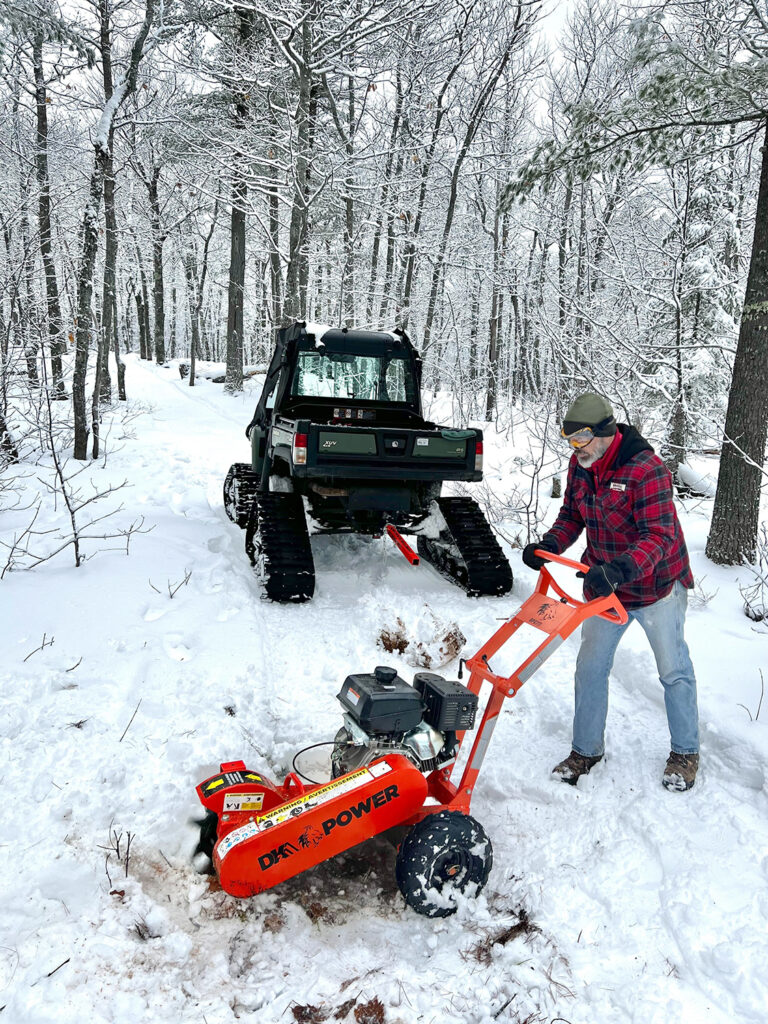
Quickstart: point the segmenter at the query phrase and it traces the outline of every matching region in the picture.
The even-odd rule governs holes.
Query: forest
[[[768,781],[765,686],[768,618],[768,16],[763,0],[419,0],[0,0],[0,776],[0,1021],[4,1024],[322,1024],[766,1024]],[[546,604],[501,649],[487,645],[521,613],[546,576],[522,554],[558,517],[571,450],[560,429],[566,410],[583,391],[596,391],[653,446],[675,478],[674,502],[690,560],[685,631],[696,676],[702,760],[694,789],[673,793],[660,783],[670,747],[659,668],[640,626],[630,626],[612,664],[605,756],[571,787],[551,773],[570,743],[577,642],[562,625],[563,603],[584,609],[574,563],[550,567],[563,589],[546,655],[520,654]],[[463,843],[482,852],[485,888],[456,890],[448,917],[415,913],[398,876],[402,848],[380,833],[243,898],[210,869],[254,827],[270,848],[258,861],[287,868],[299,847],[273,838],[271,811],[223,835],[233,771],[261,781],[259,793],[236,792],[233,814],[259,809],[270,786],[305,829],[304,802],[355,778],[369,752],[340,695],[350,679],[397,676],[420,709],[416,672],[433,675],[430,693],[461,693],[485,664],[477,729],[420,720],[408,735],[421,755],[410,776],[448,779],[464,754],[473,776],[456,790],[479,826]],[[439,446],[456,464],[419,479],[415,560],[377,528],[336,531],[351,494],[325,478],[303,495],[275,469],[255,482],[254,407],[282,401],[297,379],[294,408],[361,400],[354,414],[392,442]],[[307,590],[268,591],[267,534]],[[372,405],[349,384],[357,373],[376,400],[414,399],[410,419],[375,421]],[[377,788],[323,821],[336,837],[384,799]],[[315,454],[296,420],[286,444],[294,470]],[[342,328],[382,332],[349,360]],[[486,728],[487,690],[510,683]],[[464,732],[479,756],[451,746]],[[348,433],[334,413],[322,430]],[[330,518],[311,514],[317,494]],[[406,331],[420,359],[392,331]]]
[[[422,352],[429,386],[454,394],[464,417],[504,424],[515,406],[551,423],[580,389],[609,394],[626,419],[647,430],[675,473],[692,452],[723,450],[707,554],[722,565],[754,560],[760,553],[760,504],[768,411],[765,226],[768,222],[766,15],[758,0],[676,2],[620,7],[601,0],[573,3],[553,34],[543,4],[384,0],[264,2],[84,2],[62,8],[45,0],[11,0],[5,6],[0,52],[0,143],[4,152],[0,206],[0,450],[7,463],[40,445],[41,390],[69,411],[55,410],[57,442],[78,461],[100,456],[102,410],[132,396],[123,353],[158,362],[183,357],[194,387],[197,359],[224,363],[228,393],[268,360],[274,328],[298,319],[341,325],[406,329]]]

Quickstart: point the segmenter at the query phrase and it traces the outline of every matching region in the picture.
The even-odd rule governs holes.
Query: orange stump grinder
[[[198,785],[197,794],[206,811],[196,852],[208,855],[224,891],[236,897],[250,897],[398,825],[408,829],[399,847],[396,864],[397,883],[406,901],[415,911],[436,918],[456,911],[456,892],[476,895],[485,885],[492,863],[492,845],[481,825],[469,815],[471,797],[504,700],[515,696],[524,683],[586,618],[597,615],[620,625],[628,620],[626,612],[614,595],[583,603],[567,594],[544,566],[535,591],[466,664],[469,671],[468,687],[429,672],[418,672],[410,686],[391,668],[379,667],[371,674],[348,675],[338,695],[345,723],[335,737],[331,758],[332,778],[329,783],[305,785],[294,771],[279,786],[241,761],[222,763],[219,773]],[[543,641],[509,677],[497,676],[489,662],[524,623],[546,634]],[[485,683],[491,687],[478,728],[474,728],[479,696]],[[541,550],[540,556],[584,572],[588,567]],[[467,758],[458,758],[464,744],[471,744]]]

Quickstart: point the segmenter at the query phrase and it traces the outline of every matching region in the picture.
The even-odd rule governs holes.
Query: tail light
[[[483,440],[477,440],[475,447],[475,472],[482,472],[483,468]]]
[[[294,466],[299,465],[306,465],[307,461],[307,452],[308,434],[298,433],[294,435],[292,446],[292,459]]]

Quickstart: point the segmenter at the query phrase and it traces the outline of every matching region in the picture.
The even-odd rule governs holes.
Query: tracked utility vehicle
[[[482,477],[483,432],[473,429],[450,429],[424,420],[420,398],[421,360],[406,334],[345,329],[299,322],[277,332],[277,343],[254,416],[245,433],[252,445],[252,464],[236,463],[230,468],[223,488],[226,514],[245,531],[245,549],[264,584],[267,597],[276,601],[304,601],[313,597],[315,581],[307,513],[312,521],[313,532],[349,532],[377,535],[387,530],[413,564],[422,557],[471,595],[501,595],[511,590],[513,573],[476,501],[465,497],[441,497],[442,481],[479,481]],[[416,534],[418,557],[400,534]]]

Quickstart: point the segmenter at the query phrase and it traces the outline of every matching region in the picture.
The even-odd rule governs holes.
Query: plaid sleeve
[[[676,516],[673,500],[673,490],[671,474],[660,460],[654,460],[646,474],[638,482],[632,492],[633,514],[640,537],[623,552],[623,556],[628,556],[636,567],[636,579],[651,575],[661,559],[674,547],[676,536],[675,528]]]
[[[554,547],[556,554],[560,554],[571,546],[581,533],[585,526],[583,519],[573,500],[573,482],[574,462],[572,461],[569,467],[564,500],[555,522],[545,534],[541,541],[549,541]]]

